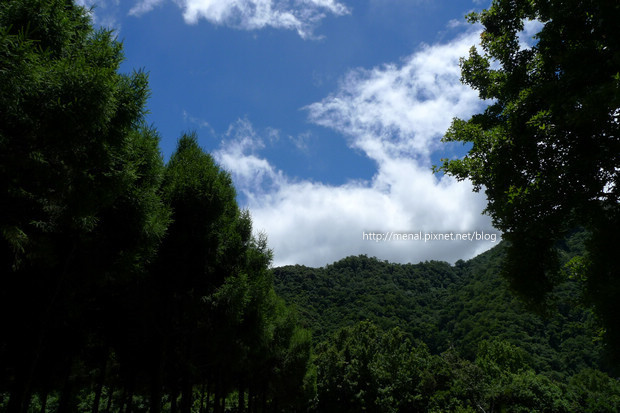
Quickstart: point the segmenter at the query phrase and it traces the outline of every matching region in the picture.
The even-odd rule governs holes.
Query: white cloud
[[[538,40],[533,37],[540,32],[544,26],[544,24],[538,20],[528,20],[523,21],[523,30],[518,33],[518,37],[519,43],[521,49],[528,49],[534,46],[537,41]]]
[[[338,130],[351,138],[352,145],[361,149],[371,158],[380,162],[399,156],[410,156],[427,161],[430,153],[438,147],[438,139],[445,131],[454,115],[464,116],[474,113],[480,106],[477,93],[460,83],[459,58],[466,55],[470,47],[478,41],[479,33],[471,31],[447,44],[425,46],[399,64],[391,64],[369,70],[361,69],[352,71],[341,84],[340,90],[324,99],[307,107],[310,118],[315,123]]]
[[[221,145],[219,150],[214,154],[222,167],[231,172],[237,189],[246,196],[251,205],[270,191],[285,184],[285,179],[281,171],[277,171],[267,160],[259,157],[257,152],[265,147],[263,140],[256,134],[251,123],[246,119],[240,119],[234,124],[230,126]],[[266,132],[271,139],[276,134],[277,130],[271,129]]]
[[[161,5],[164,0],[143,0],[130,9],[129,15],[139,16],[143,14],[151,11],[157,6]]]
[[[184,122],[200,129],[206,129],[210,135],[215,136],[216,134],[214,130],[211,126],[206,120],[196,117],[184,110],[183,109],[182,114]]]
[[[430,170],[430,154],[453,117],[467,117],[483,107],[476,94],[460,83],[458,60],[478,38],[478,33],[467,33],[449,43],[423,47],[400,64],[390,64],[370,70],[354,70],[346,77],[339,90],[321,101],[308,106],[309,117],[313,122],[339,131],[348,136],[351,147],[362,149],[378,166],[372,181],[354,181],[339,186],[288,178],[260,154],[263,140],[247,120],[240,121],[231,128],[215,156],[225,169],[231,170],[236,186],[245,196],[257,231],[266,231],[275,254],[275,266],[294,263],[321,266],[349,255],[365,254],[397,262],[414,262],[430,259],[453,261],[472,256],[496,244],[476,241],[401,241],[379,242],[362,239],[363,232],[447,232],[482,231],[495,234],[488,217],[480,215],[486,204],[485,196],[472,192],[471,184],[433,175]]]
[[[446,260],[452,262],[460,258],[468,258],[493,245],[488,243],[457,241],[437,241],[425,243],[421,241],[408,241],[376,242],[363,239],[363,232],[407,231],[441,232],[446,231],[492,231],[488,218],[479,214],[485,206],[484,197],[471,192],[471,185],[456,182],[448,178],[439,179],[411,159],[402,158],[383,163],[371,182],[352,182],[339,186],[307,181],[295,181],[288,178],[265,159],[255,153],[262,143],[253,136],[228,140],[215,155],[224,168],[231,171],[236,185],[246,198],[254,223],[255,230],[267,232],[270,247],[275,251],[275,265],[298,264],[321,266],[349,255],[365,254],[396,262],[416,262],[429,259]]]
[[[247,30],[261,29],[267,27],[295,30],[304,38],[311,37],[314,26],[329,13],[336,15],[344,15],[350,11],[342,4],[335,0],[196,0],[174,0],[182,10],[185,21],[189,24],[196,24],[201,18],[218,25],[224,25]],[[165,0],[141,0],[130,10],[130,14],[138,16],[150,11]]]
[[[307,131],[302,133],[301,133],[296,136],[289,136],[289,141],[291,141],[300,152],[309,153],[309,143],[312,138],[312,132]]]

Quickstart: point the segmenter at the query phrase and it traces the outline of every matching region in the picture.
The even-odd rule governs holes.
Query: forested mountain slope
[[[310,403],[311,411],[330,412],[354,412],[363,411],[385,412],[502,411],[525,412],[616,412],[620,407],[620,384],[605,356],[598,320],[581,303],[582,280],[569,276],[568,266],[563,280],[549,296],[544,315],[532,313],[509,289],[507,281],[499,273],[507,247],[500,245],[468,261],[459,261],[454,265],[434,261],[415,264],[395,264],[364,256],[348,257],[322,268],[311,268],[298,265],[274,268],[275,290],[290,304],[296,306],[302,322],[313,331],[316,378],[316,396]],[[585,236],[583,231],[575,231],[557,247],[563,265],[582,253]]]
[[[437,354],[452,348],[468,359],[473,359],[481,341],[494,338],[504,340],[523,349],[530,359],[528,363],[538,371],[545,371],[557,377],[573,374],[585,367],[605,368],[602,351],[592,314],[579,305],[578,281],[567,278],[554,292],[549,313],[543,316],[532,313],[509,291],[506,281],[498,274],[506,245],[500,245],[468,261],[459,261],[453,266],[443,262],[432,261],[415,264],[394,264],[364,256],[348,257],[322,268],[311,268],[299,265],[274,268],[275,286],[277,293],[296,306],[303,320],[312,331],[315,343],[320,343],[340,328],[365,320],[370,321],[385,330],[398,327],[415,342],[424,342],[431,352]],[[579,252],[583,245],[584,233],[576,232],[561,245],[562,256],[565,261]]]

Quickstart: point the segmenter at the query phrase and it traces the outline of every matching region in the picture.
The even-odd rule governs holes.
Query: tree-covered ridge
[[[323,268],[310,268],[298,265],[275,268],[274,272],[276,291],[290,302],[295,303],[298,312],[312,329],[315,340],[319,341],[342,326],[351,325],[359,321],[368,320],[375,322],[387,329],[398,326],[420,337],[430,337],[432,331],[437,329],[435,311],[441,307],[434,304],[444,300],[444,286],[450,285],[456,281],[458,275],[454,268],[444,262],[430,262],[416,265],[408,264],[402,265],[388,263],[364,256],[346,258]],[[429,317],[424,317],[422,311]]]
[[[370,321],[388,331],[396,326],[415,342],[424,342],[433,353],[439,353],[455,347],[465,358],[474,359],[480,341],[493,338],[503,339],[525,350],[534,368],[561,376],[574,373],[585,367],[605,368],[602,344],[597,340],[599,332],[591,312],[580,306],[579,280],[567,280],[557,288],[555,295],[556,310],[544,317],[533,314],[512,294],[507,283],[499,274],[505,252],[505,243],[500,245],[468,261],[459,261],[453,266],[443,262],[427,262],[416,264],[394,264],[365,256],[349,257],[322,268],[311,268],[300,266],[287,266],[274,269],[276,291],[296,308],[306,326],[312,329],[315,343],[324,340],[340,328],[353,325],[360,321]],[[582,248],[584,232],[577,232],[565,242],[562,254],[568,259]]]
[[[558,286],[553,297],[556,310],[543,317],[529,312],[511,292],[508,283],[500,274],[506,247],[504,243],[468,261],[458,261],[454,266],[441,262],[427,262],[416,264],[393,264],[365,256],[349,257],[322,268],[310,268],[298,265],[274,268],[276,291],[295,306],[304,324],[314,332],[317,373],[316,410],[321,412],[360,411],[440,411],[616,411],[620,406],[620,382],[601,370],[609,370],[593,314],[581,305],[579,280],[568,280]],[[559,255],[567,262],[583,250],[584,231],[576,231],[559,246]]]

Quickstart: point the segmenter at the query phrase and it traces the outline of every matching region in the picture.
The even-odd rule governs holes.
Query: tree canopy
[[[585,296],[594,306],[607,331],[611,346],[617,348],[620,341],[619,306],[620,278],[613,245],[620,227],[620,33],[617,29],[620,7],[617,1],[606,0],[532,1],[494,0],[488,10],[471,14],[469,21],[482,24],[481,51],[472,46],[468,57],[461,60],[462,81],[478,91],[481,98],[490,103],[484,112],[473,116],[469,120],[455,119],[443,140],[471,143],[472,147],[463,159],[445,161],[437,169],[462,180],[470,179],[476,191],[484,190],[488,200],[486,211],[510,243],[503,271],[514,289],[534,307],[543,308],[547,295],[562,278],[556,246],[570,230],[583,225],[591,234],[586,253],[580,262],[585,283]],[[521,38],[526,22],[538,22],[542,27],[529,47]]]
[[[0,187],[2,193],[2,213],[0,217],[0,258],[4,284],[0,294],[0,311],[4,328],[0,356],[2,368],[2,385],[13,387],[9,411],[21,411],[27,404],[28,396],[33,389],[45,391],[66,379],[76,358],[88,348],[94,352],[104,338],[103,319],[113,291],[125,289],[130,278],[138,276],[153,257],[167,224],[168,212],[158,195],[163,169],[156,132],[144,124],[145,105],[148,92],[145,73],[119,74],[118,70],[122,57],[121,46],[108,30],[94,31],[85,10],[70,1],[2,1],[0,8]]]
[[[508,284],[498,273],[506,253],[506,243],[502,244],[468,261],[459,261],[454,266],[441,262],[429,262],[414,264],[394,264],[363,256],[345,258],[324,268],[310,268],[302,266],[287,266],[274,269],[276,291],[286,300],[296,305],[302,321],[312,331],[316,345],[328,339],[339,329],[367,320],[387,331],[397,327],[414,343],[423,342],[432,353],[437,354],[453,348],[462,356],[473,361],[481,340],[496,338],[504,340],[524,350],[528,355],[528,363],[538,371],[558,377],[567,377],[585,368],[599,368],[608,372],[611,368],[597,339],[598,332],[592,311],[579,305],[580,280],[568,280],[559,285],[554,295],[557,310],[542,317],[527,311],[522,302],[510,292]],[[563,263],[582,252],[584,233],[579,231],[569,238],[561,252]]]
[[[308,365],[311,341],[309,332],[298,325],[295,314],[274,294],[266,239],[253,237],[250,214],[238,207],[232,180],[199,145],[196,134],[184,134],[167,165],[160,156],[158,131],[145,124],[148,84],[146,72],[119,73],[123,47],[110,30],[94,30],[87,10],[68,0],[19,0],[0,3],[0,188],[2,192],[0,222],[0,266],[3,277],[0,293],[0,319],[4,328],[0,340],[0,408],[9,412],[46,411],[160,411],[225,410],[228,397],[234,393],[237,411],[250,407],[291,409],[311,397],[313,382]]]
[[[276,291],[297,307],[302,322],[315,333],[316,399],[309,407],[320,412],[368,411],[387,412],[440,411],[605,411],[612,412],[620,408],[620,382],[615,378],[596,338],[596,326],[591,310],[579,306],[580,280],[566,280],[555,290],[556,312],[543,317],[533,314],[509,291],[507,283],[498,273],[506,251],[506,243],[502,244],[470,260],[457,262],[454,266],[444,263],[395,264],[364,256],[348,257],[323,268],[287,266],[274,269]],[[563,263],[582,253],[585,233],[576,232],[564,242],[560,255]]]

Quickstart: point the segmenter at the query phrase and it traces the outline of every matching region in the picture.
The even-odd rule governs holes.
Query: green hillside
[[[532,312],[510,291],[506,281],[499,274],[506,244],[500,245],[468,261],[459,261],[454,265],[434,261],[415,264],[394,264],[365,256],[349,257],[322,268],[312,268],[298,265],[274,268],[275,291],[297,309],[302,323],[313,332],[317,372],[317,411],[355,411],[363,407],[370,411],[471,411],[486,407],[492,411],[613,411],[620,407],[620,384],[611,378],[596,320],[591,311],[580,305],[580,282],[568,277],[553,291],[544,315]],[[576,232],[560,245],[560,256],[565,263],[583,249],[584,232]]]
[[[429,261],[417,264],[394,264],[365,256],[349,257],[322,268],[311,268],[299,265],[274,268],[276,292],[288,302],[295,305],[304,323],[312,330],[315,343],[321,342],[340,328],[353,325],[360,321],[370,321],[385,330],[399,326],[412,340],[423,342],[436,354],[455,347],[465,358],[473,358],[480,341],[492,338],[505,340],[525,350],[538,370],[554,372],[560,375],[571,374],[585,367],[605,368],[602,345],[599,340],[592,313],[580,306],[578,281],[568,279],[557,288],[553,295],[552,310],[543,315],[532,313],[509,291],[507,282],[498,274],[505,246],[500,245],[468,261],[458,261],[453,267],[446,262]],[[579,231],[563,244],[562,255],[565,261],[575,255],[582,246],[584,235]]]

